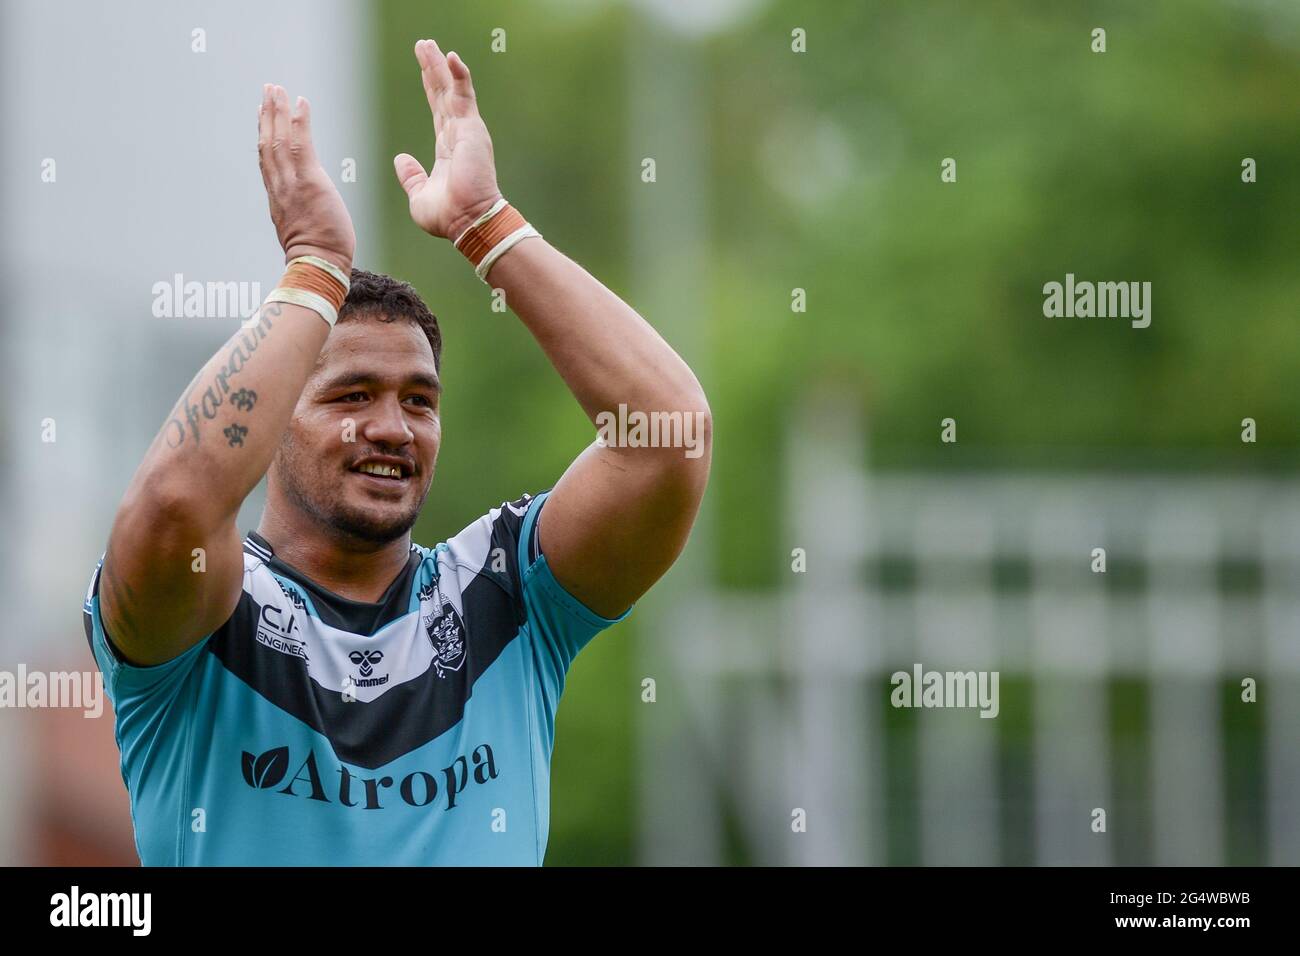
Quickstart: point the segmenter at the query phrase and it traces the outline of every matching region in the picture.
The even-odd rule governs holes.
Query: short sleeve
[[[118,714],[131,704],[148,699],[152,702],[167,703],[174,696],[205,650],[208,640],[202,640],[172,660],[154,666],[138,666],[128,662],[107,633],[102,620],[98,590],[104,559],[102,555],[92,574],[83,608],[83,623],[87,639],[97,664],[104,676],[105,686]]]
[[[616,618],[605,618],[593,611],[565,589],[554,576],[540,547],[538,536],[538,517],[550,493],[546,491],[532,498],[524,515],[518,538],[518,552],[523,606],[530,631],[551,653],[559,676],[563,676],[579,652],[601,631],[627,618],[633,608],[629,608]]]

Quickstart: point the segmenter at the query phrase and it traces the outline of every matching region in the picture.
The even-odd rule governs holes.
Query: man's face
[[[400,537],[412,528],[429,490],[441,438],[439,410],[440,386],[430,344],[418,324],[402,319],[387,323],[360,314],[334,327],[326,341],[316,368],[307,382],[273,463],[273,474],[291,503],[321,524],[355,540],[381,545]],[[399,477],[377,473],[394,468],[401,470]]]

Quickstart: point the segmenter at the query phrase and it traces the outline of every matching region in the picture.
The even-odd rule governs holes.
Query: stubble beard
[[[346,499],[346,473],[338,478],[324,474],[328,459],[299,454],[293,439],[287,435],[273,463],[280,484],[290,501],[319,525],[329,531],[351,539],[373,544],[386,544],[408,533],[418,518],[428,492],[428,484],[415,504],[395,514],[390,508],[367,508],[356,506]]]

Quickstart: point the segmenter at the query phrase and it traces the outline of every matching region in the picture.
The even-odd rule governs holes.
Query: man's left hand
[[[501,197],[497,183],[491,138],[479,113],[468,67],[454,51],[445,56],[433,39],[417,41],[415,51],[433,120],[435,136],[435,162],[429,172],[411,154],[403,153],[393,158],[397,178],[408,195],[411,218],[428,233],[454,241]]]

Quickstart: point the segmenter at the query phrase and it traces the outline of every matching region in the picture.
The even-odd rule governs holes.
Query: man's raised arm
[[[173,659],[225,622],[235,610],[243,584],[242,544],[235,520],[242,502],[266,472],[331,327],[318,311],[288,301],[263,305],[257,323],[236,332],[203,367],[186,388],[140,464],[116,512],[100,579],[100,608],[107,635],[132,664],[151,665]],[[312,255],[349,276],[355,243],[352,224],[340,196],[317,160],[311,140],[309,104],[300,97],[292,114],[284,89],[267,85],[259,109],[259,158],[272,218],[288,260]],[[294,269],[319,269],[317,284],[329,291],[329,268],[298,265]]]
[[[508,306],[524,321],[593,423],[607,436],[609,422],[625,423],[638,414],[657,422],[672,421],[682,439],[675,447],[605,441],[590,445],[567,469],[548,499],[539,524],[540,546],[557,580],[592,610],[607,618],[621,614],[667,570],[684,546],[704,492],[710,463],[711,419],[704,393],[689,367],[637,313],[590,274],[538,236],[517,242],[489,266],[491,285],[504,290]],[[444,56],[432,40],[421,40],[415,48],[436,134],[435,164],[428,173],[414,157],[404,153],[394,159],[396,175],[408,195],[412,217],[426,232],[455,241],[500,203],[490,137],[479,114],[468,68],[455,52]],[[484,246],[497,239],[505,226],[487,232]]]

